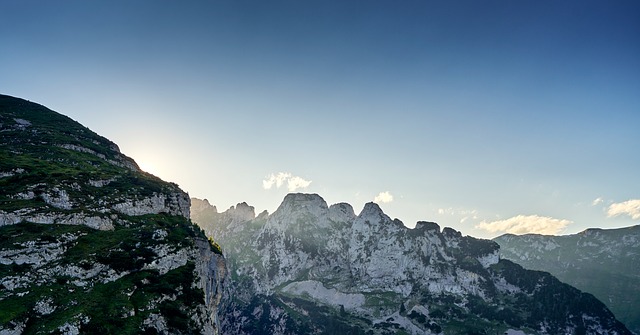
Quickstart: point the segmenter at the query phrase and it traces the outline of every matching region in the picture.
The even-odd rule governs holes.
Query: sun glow
[[[159,177],[161,176],[161,170],[157,164],[152,160],[144,159],[146,160],[136,160],[138,165],[142,171],[147,172]]]

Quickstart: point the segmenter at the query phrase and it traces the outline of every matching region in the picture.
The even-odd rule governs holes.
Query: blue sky
[[[329,203],[350,202],[358,213],[364,204],[376,198],[386,213],[412,227],[417,220],[435,221],[478,237],[492,237],[505,232],[575,233],[589,227],[610,228],[638,224],[640,216],[640,8],[638,1],[281,1],[55,1],[8,0],[0,3],[0,92],[35,101],[67,115],[120,145],[122,151],[155,175],[177,183],[194,197],[205,198],[222,210],[243,201],[272,213],[288,191],[320,193]]]

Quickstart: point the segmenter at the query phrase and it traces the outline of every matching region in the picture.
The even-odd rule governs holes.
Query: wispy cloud
[[[276,188],[280,188],[287,179],[291,177],[291,173],[285,173],[281,172],[276,175],[277,174],[272,174],[267,177],[267,179],[263,180],[263,188],[266,189],[271,189],[274,185],[275,183],[276,187]]]
[[[483,221],[474,228],[486,230],[492,233],[501,232],[516,234],[536,233],[539,234],[553,235],[558,233],[563,230],[566,226],[572,223],[572,221],[561,219],[557,219],[549,217],[544,217],[536,215],[531,215],[527,216],[523,215],[519,215],[508,219],[489,222]]]
[[[274,187],[279,188],[286,184],[287,188],[289,192],[293,192],[299,189],[303,189],[309,186],[313,182],[310,180],[306,180],[298,176],[294,176],[288,172],[280,172],[276,174],[270,174],[266,179],[262,181],[264,189],[270,189]]]
[[[633,199],[624,202],[618,203],[614,203],[609,206],[607,213],[608,217],[612,217],[622,215],[626,215],[630,216],[634,220],[640,219],[640,199]]]
[[[592,206],[596,206],[603,203],[604,201],[605,200],[601,197],[599,197],[595,199],[592,202]]]
[[[439,208],[438,210],[438,214],[442,215],[446,214],[450,215],[454,215],[455,213],[454,209],[452,208]]]
[[[460,218],[460,224],[470,220],[477,220],[479,213],[477,209],[470,209],[456,208],[450,207],[448,208],[438,208],[437,212],[439,215],[443,215],[456,216]]]
[[[393,201],[393,196],[390,192],[386,191],[385,192],[381,192],[374,198],[374,202],[379,203],[388,203]]]

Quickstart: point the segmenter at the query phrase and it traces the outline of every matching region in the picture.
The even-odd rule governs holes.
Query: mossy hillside
[[[25,245],[61,243],[64,251],[58,258],[43,265],[19,264],[13,263],[0,267],[3,277],[14,276],[39,276],[33,285],[9,291],[4,289],[0,297],[0,326],[7,328],[11,322],[28,321],[24,333],[48,333],[81,315],[91,321],[82,324],[83,329],[99,331],[103,333],[138,333],[142,321],[152,313],[164,315],[169,320],[184,314],[176,314],[174,310],[188,310],[203,302],[203,291],[193,288],[194,276],[194,263],[189,263],[160,276],[156,270],[144,269],[146,265],[159,258],[155,251],[161,245],[169,245],[176,249],[193,246],[193,239],[202,234],[198,227],[184,224],[184,218],[166,215],[148,215],[137,219],[139,224],[131,227],[117,227],[112,231],[97,231],[84,226],[56,225],[45,225],[29,223],[0,227],[0,250],[4,252],[26,249]],[[56,268],[74,266],[88,270],[94,268],[98,264],[105,265],[101,271],[105,275],[112,270],[121,278],[105,283],[94,280],[83,280],[72,276],[56,274]],[[47,301],[56,308],[51,314],[41,315],[34,308],[38,301]],[[189,325],[178,320],[174,327],[189,329]],[[162,239],[158,238],[158,231],[166,232]],[[175,300],[165,298],[174,296]]]
[[[78,146],[94,152],[96,156],[104,156],[105,160],[119,161],[134,167],[138,167],[133,160],[121,154],[116,144],[92,131],[68,117],[51,110],[44,106],[26,100],[5,95],[0,95],[0,122],[6,129],[18,122],[18,127],[28,131],[13,133],[2,133],[2,139],[13,145],[19,145],[12,151],[17,152],[29,146],[39,146],[54,147],[65,144]],[[27,121],[28,125],[20,120]]]
[[[138,199],[161,193],[169,194],[179,192],[177,185],[165,182],[154,176],[140,170],[132,159],[120,153],[116,145],[69,118],[50,110],[43,106],[20,99],[0,95],[0,211],[11,212],[23,208],[30,208],[43,212],[55,210],[42,199],[47,194],[57,196],[62,190],[67,194],[73,210],[84,211],[104,212],[106,208],[125,199]]]
[[[121,334],[137,334],[144,330],[142,323],[151,313],[163,315],[167,321],[169,328],[175,331],[184,331],[197,328],[196,324],[190,324],[187,312],[205,301],[202,290],[193,288],[193,262],[173,270],[164,275],[159,275],[156,271],[146,270],[131,273],[114,282],[96,284],[89,291],[65,286],[66,278],[61,278],[57,281],[48,285],[37,286],[24,296],[5,299],[0,303],[0,321],[4,325],[10,321],[27,320],[26,326],[21,333],[26,334],[54,333],[62,326],[77,318],[82,333]],[[37,301],[46,301],[57,308],[50,314],[42,315],[34,311]],[[166,299],[167,295],[176,299]]]
[[[165,206],[175,205],[175,197],[187,197],[179,188],[139,169],[133,160],[120,153],[116,145],[67,117],[25,100],[0,95],[0,225],[0,269],[0,330],[14,330],[25,334],[66,333],[75,327],[80,333],[127,334],[167,332],[172,333],[198,333],[208,318],[203,291],[196,284],[201,282],[196,272],[198,248],[197,240],[206,240],[204,232],[179,211],[161,211],[149,214],[130,214],[113,206],[141,201],[159,195],[166,196]],[[109,219],[114,224],[105,231],[91,228],[79,221],[64,220],[73,215],[77,218],[87,217]],[[42,217],[55,219],[47,224],[32,223]],[[211,251],[221,253],[214,241],[210,241]]]

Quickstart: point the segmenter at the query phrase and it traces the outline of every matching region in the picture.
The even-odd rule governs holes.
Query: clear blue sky
[[[0,3],[0,92],[38,102],[69,116],[120,145],[121,150],[157,176],[177,183],[192,196],[206,198],[221,210],[244,200],[259,210],[274,211],[290,187],[296,191],[320,193],[329,203],[350,202],[357,212],[376,196],[385,212],[412,227],[417,220],[435,221],[477,237],[492,237],[507,231],[577,232],[589,227],[620,227],[640,222],[640,1],[274,1],[57,1],[5,0]]]

